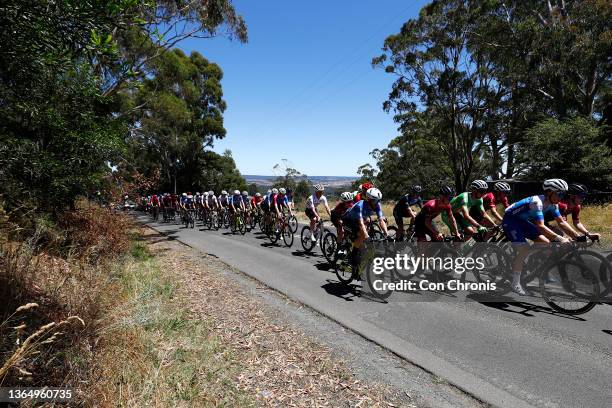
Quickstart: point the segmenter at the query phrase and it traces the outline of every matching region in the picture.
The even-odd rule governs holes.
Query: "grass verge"
[[[232,354],[211,331],[205,323],[191,316],[185,305],[176,293],[178,285],[171,272],[163,269],[156,258],[151,256],[144,242],[135,240],[130,259],[122,266],[120,277],[122,291],[115,306],[107,317],[108,322],[101,334],[101,353],[95,370],[99,379],[92,393],[92,403],[103,401],[108,405],[133,406],[252,406],[253,402],[246,393],[238,389],[232,379],[236,377],[239,368],[233,361]]]

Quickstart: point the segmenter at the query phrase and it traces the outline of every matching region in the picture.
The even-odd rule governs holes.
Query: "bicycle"
[[[272,243],[275,244],[281,236],[284,243],[287,247],[292,247],[294,239],[294,234],[292,231],[288,221],[282,211],[279,218],[273,217],[271,219],[266,227],[268,236]]]
[[[324,234],[330,230],[326,228],[325,229],[324,224],[327,220],[320,218],[318,222],[315,225],[315,229],[313,234],[309,225],[305,225],[302,229],[300,234],[300,238],[303,249],[307,252],[311,252],[318,242],[323,251]],[[316,238],[315,240],[311,240],[314,235]]]
[[[604,272],[610,268],[609,261],[600,254],[585,249],[589,245],[585,242],[573,242],[569,244],[555,245],[537,250],[527,257],[521,279],[521,285],[528,289],[528,284],[538,278],[538,289],[543,299],[553,310],[570,315],[584,314],[594,308],[599,301],[601,295],[599,281],[596,275],[583,260],[588,255],[601,261],[605,267]],[[502,284],[512,281],[512,264],[513,256],[508,253],[514,251],[493,246],[488,249],[488,254],[483,254],[486,268],[480,272],[473,270],[476,279],[480,282],[484,282],[483,273],[502,287],[502,294],[510,291],[509,285]],[[496,263],[490,261],[490,256],[495,256]]]
[[[230,224],[230,228],[232,232],[232,233],[236,233],[238,230],[243,236],[246,232],[246,224],[243,217],[242,212],[241,210],[237,210],[234,214],[231,215]]]
[[[195,226],[195,221],[194,216],[193,209],[187,209],[182,211],[184,212],[183,216],[183,223],[185,224],[185,228],[194,228]]]

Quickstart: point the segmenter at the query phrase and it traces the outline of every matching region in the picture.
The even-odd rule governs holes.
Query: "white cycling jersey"
[[[326,199],[325,195],[321,195],[321,197],[317,197],[315,192],[307,199],[305,206],[310,209],[315,209],[320,204],[328,205],[327,199]]]

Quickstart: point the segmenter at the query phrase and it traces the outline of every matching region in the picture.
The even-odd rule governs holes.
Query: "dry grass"
[[[187,299],[189,308],[195,318],[211,329],[207,337],[200,342],[212,341],[223,346],[219,351],[220,356],[229,356],[235,370],[226,370],[238,389],[255,399],[258,405],[273,406],[373,406],[414,406],[405,401],[398,402],[387,389],[379,385],[363,383],[356,378],[337,357],[333,356],[333,352],[310,339],[298,329],[278,320],[277,313],[252,296],[244,292],[236,282],[224,276],[227,266],[213,257],[196,252],[174,243],[165,241],[153,245],[151,250],[164,254],[158,257],[162,270],[171,271],[180,284],[177,289],[177,296]],[[211,364],[208,360],[203,364]]]

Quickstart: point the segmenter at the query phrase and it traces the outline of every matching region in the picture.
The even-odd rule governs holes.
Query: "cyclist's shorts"
[[[402,210],[395,206],[393,210],[393,216],[395,220],[396,225],[403,225],[403,218],[405,218],[409,217],[409,213],[406,209]]]
[[[339,227],[339,223],[342,219],[342,215],[339,213],[332,210],[330,219],[332,224],[336,227]]]
[[[459,230],[463,230],[471,226],[471,224],[459,213],[453,213],[457,226]],[[441,215],[443,222],[450,228],[452,228],[452,224],[449,219],[446,213],[444,211]]]
[[[306,216],[308,216],[309,219],[313,219],[316,215],[314,211],[310,208],[305,208],[305,212]]]
[[[538,229],[535,225],[528,221],[523,220],[510,214],[506,214],[503,219],[503,228],[506,236],[511,242],[520,243],[525,243],[526,239],[535,240],[540,235],[541,235]]]
[[[436,234],[432,231],[426,226],[425,219],[426,217],[420,214],[419,213],[415,219],[414,228],[415,236],[418,238],[425,238],[428,236],[432,237]],[[434,220],[431,220],[431,225],[435,228],[436,225]]]

